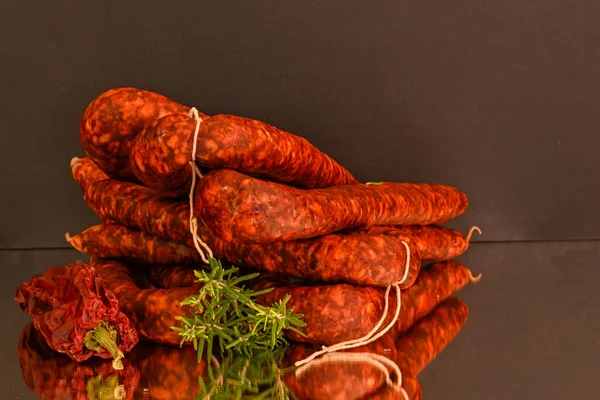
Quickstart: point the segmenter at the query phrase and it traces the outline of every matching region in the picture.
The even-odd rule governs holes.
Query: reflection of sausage
[[[370,233],[374,233],[384,234],[392,230],[396,230],[412,237],[417,244],[418,250],[422,260],[427,261],[443,261],[450,260],[459,256],[468,250],[470,239],[474,231],[482,232],[476,227],[471,228],[467,236],[463,236],[461,232],[457,230],[434,225],[405,225],[403,226],[384,227],[378,226],[363,229]]]
[[[435,307],[433,311],[421,320],[404,335],[399,338],[396,343],[396,348],[398,352],[398,360],[403,363],[417,375],[439,354],[458,333],[467,320],[468,316],[468,306],[458,298],[449,298]]]
[[[139,259],[154,264],[190,264],[199,263],[199,256],[196,250],[179,243],[158,238],[139,230],[116,224],[105,224],[93,226],[74,236],[66,235],[68,242],[76,249],[86,254],[103,258],[130,258]]]
[[[250,173],[263,175],[278,181],[306,188],[325,187],[356,182],[355,178],[345,169],[332,159],[303,138],[280,130],[263,122],[231,115],[219,115],[208,118],[203,118],[196,143],[196,161],[198,165],[210,168],[230,168]],[[134,142],[131,153],[131,168],[141,182],[164,196],[176,197],[188,194],[191,172],[188,163],[191,159],[192,143],[197,121],[182,115],[171,115],[160,119],[140,133]]]
[[[175,317],[188,314],[188,307],[179,304],[190,296],[198,293],[197,288],[193,287],[165,289],[140,289],[136,284],[129,268],[124,264],[115,260],[102,259],[93,257],[91,263],[105,280],[107,287],[113,291],[121,306],[121,310],[130,318],[139,334],[146,339],[159,343],[180,344],[181,340],[179,333],[170,327],[175,326],[182,325]]]
[[[196,398],[200,391],[199,378],[205,376],[207,371],[207,364],[205,360],[198,361],[196,353],[192,346],[178,347],[164,346],[148,343],[141,343],[130,353],[132,362],[139,370],[143,378],[143,388],[140,384],[136,393],[136,398],[149,398],[155,400],[175,400]]]
[[[97,97],[89,104],[85,111],[80,124],[80,140],[87,155],[105,172],[111,177],[129,180],[135,179],[129,168],[129,155],[132,139],[147,125],[157,119],[166,115],[180,113],[188,113],[189,107],[177,103],[159,94],[150,91],[127,87],[108,90]]]
[[[411,252],[411,262],[407,279],[402,283],[403,288],[411,286],[418,273],[421,264],[415,244],[409,236],[387,235],[371,235],[359,232],[336,235],[329,235],[309,240],[281,242],[262,244],[236,244],[225,242],[215,237],[199,219],[199,237],[211,247],[217,258],[224,258],[235,264],[270,272],[275,272],[302,279],[319,280],[329,282],[348,282],[361,285],[386,286],[399,281],[404,275],[406,260],[406,249],[402,242],[406,242]],[[149,189],[132,183],[113,180],[79,181],[88,205],[104,220],[111,220],[124,225],[140,229],[148,233],[193,247],[193,243],[189,230],[189,205],[183,201],[173,201],[159,197]]]
[[[384,288],[360,287],[345,284],[329,285],[302,286],[288,283],[285,279],[265,274],[260,277],[254,287],[256,291],[273,286],[273,291],[258,297],[260,304],[269,305],[289,295],[288,307],[294,307],[294,312],[304,314],[303,321],[308,325],[299,329],[305,333],[305,338],[291,331],[284,332],[290,339],[302,342],[316,343],[329,345],[365,336],[377,323],[382,315],[384,307]],[[414,285],[401,293],[402,301],[399,318],[394,328],[394,332],[403,332],[434,308],[437,304],[464,286],[473,279],[469,270],[457,261],[451,261],[435,264],[429,269],[421,271]],[[390,304],[386,326],[394,315],[396,299],[393,289],[390,293]]]
[[[309,238],[343,230],[364,226],[443,223],[463,213],[467,207],[469,201],[464,193],[452,187],[437,184],[386,183],[379,185],[366,185],[360,184],[336,186],[320,189],[304,190],[273,182],[269,182],[231,170],[214,170],[205,175],[199,183],[196,194],[196,205],[202,218],[215,235],[226,241],[241,242],[267,242]]]

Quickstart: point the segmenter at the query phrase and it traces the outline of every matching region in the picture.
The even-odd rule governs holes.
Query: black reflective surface
[[[597,399],[596,385],[600,369],[600,242],[570,242],[474,244],[461,260],[476,273],[484,273],[481,283],[467,287],[457,295],[469,306],[469,318],[459,333],[438,357],[427,365],[418,376],[424,399],[502,399],[521,398],[544,399]],[[51,265],[62,265],[85,257],[71,250],[0,251],[0,287],[2,291],[0,336],[3,358],[0,363],[2,399],[35,399],[39,397],[25,385],[18,354],[19,340],[30,318],[21,312],[11,297],[18,284]],[[146,387],[146,398],[195,398],[198,387],[188,382],[207,366],[197,365],[192,354],[176,348],[139,347],[132,354],[131,358],[136,367],[128,376],[125,385],[136,385],[139,389],[136,395],[142,396]],[[61,384],[75,385],[76,377],[94,376],[103,378],[87,382],[111,388],[110,374],[93,370],[81,373],[81,365],[63,369],[69,372]],[[356,379],[345,382],[330,368],[321,371],[318,375],[320,388],[328,382],[361,388]],[[26,364],[26,377],[35,374],[46,376],[62,369],[55,366],[52,372],[46,363],[35,369],[33,360]],[[161,376],[170,373],[177,378],[176,383],[160,384],[166,382]],[[308,378],[303,385],[315,385]],[[59,362],[61,358],[50,358],[51,362]]]

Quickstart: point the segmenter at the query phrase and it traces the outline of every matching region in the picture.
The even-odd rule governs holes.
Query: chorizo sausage
[[[296,341],[329,345],[363,337],[375,326],[382,316],[384,308],[385,292],[382,288],[368,287],[359,287],[345,284],[304,286],[290,283],[283,278],[263,273],[258,279],[253,289],[275,288],[270,292],[258,297],[257,301],[265,305],[269,305],[289,295],[288,307],[294,307],[294,312],[302,313],[306,327],[299,328],[306,336],[304,337],[292,331],[284,332],[288,338]],[[475,279],[467,268],[457,261],[437,263],[421,271],[414,285],[402,292],[400,315],[393,329],[395,333],[403,332],[428,313],[440,302]],[[387,318],[383,326],[390,322],[395,312],[396,297],[395,292],[391,290]]]
[[[235,244],[220,240],[199,220],[198,232],[201,239],[210,246],[217,258],[223,258],[237,265],[255,268],[261,271],[285,274],[296,278],[332,282],[347,282],[359,285],[386,286],[400,281],[405,272],[407,254],[404,242],[410,251],[410,262],[408,274],[401,287],[409,287],[417,277],[420,267],[420,260],[416,246],[411,237],[404,235],[373,235],[362,232],[352,232],[345,234],[328,235],[310,240],[279,242],[263,244]],[[112,180],[93,182],[79,181],[84,190],[84,197],[89,206],[102,220],[111,220],[120,224],[140,229],[148,233],[193,247],[193,242],[189,228],[189,205],[183,201],[175,201],[159,197],[152,190],[136,184]]]
[[[88,157],[80,158],[74,157],[71,161],[71,170],[74,177],[77,182],[80,183],[80,187],[84,191],[84,186],[81,186],[84,182],[93,182],[108,179],[110,178]]]
[[[278,181],[305,188],[325,187],[358,182],[349,172],[330,157],[319,150],[304,138],[285,132],[263,122],[232,115],[218,115],[206,118],[201,122],[196,143],[195,161],[198,165],[209,169],[228,168],[265,176]],[[193,139],[197,123],[196,120],[186,115],[173,114],[161,118],[143,130],[133,141],[130,158],[131,169],[141,183],[166,197],[179,197],[188,194],[191,180],[191,169],[188,163],[192,159]]]
[[[198,292],[197,288],[193,287],[164,289],[140,289],[137,285],[130,269],[124,263],[115,260],[92,257],[91,264],[105,280],[107,287],[113,291],[119,302],[123,313],[128,316],[133,323],[139,335],[150,341],[167,344],[181,344],[181,337],[177,331],[173,330],[172,326],[181,326],[181,322],[176,320],[176,316],[187,315],[190,307],[180,305],[182,301]]]
[[[166,115],[189,112],[189,107],[175,102],[160,94],[145,90],[129,87],[110,89],[99,95],[87,106],[80,123],[80,141],[87,155],[106,173],[113,178],[128,180],[136,180],[129,167],[129,155],[132,139],[147,125],[157,119]]]
[[[141,265],[137,265],[138,270],[148,278],[156,287],[166,289],[180,287],[190,287],[198,284],[194,269],[177,266],[155,265]]]
[[[142,231],[130,228],[126,226],[112,223],[93,226],[72,237],[67,233],[65,238],[75,249],[88,255],[104,258],[128,258],[139,259],[152,264],[192,264],[199,263],[200,259],[196,250],[179,243],[162,239]]]
[[[467,236],[463,236],[459,230],[433,225],[406,225],[402,226],[383,227],[379,226],[365,228],[364,231],[374,234],[384,234],[396,231],[402,232],[403,234],[411,236],[417,244],[418,251],[420,256],[423,261],[432,261],[437,262],[450,260],[459,256],[466,252],[469,246],[471,237],[474,231],[481,233],[479,227],[472,227]]]
[[[319,189],[305,190],[274,182],[269,182],[231,170],[213,170],[204,176],[197,186],[195,205],[201,217],[214,234],[225,241],[263,243],[283,240],[304,239],[363,226],[443,223],[463,213],[468,205],[467,195],[455,188],[438,184],[389,183],[377,185],[352,184]]]

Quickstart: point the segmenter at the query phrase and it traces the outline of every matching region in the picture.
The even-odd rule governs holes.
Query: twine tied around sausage
[[[337,351],[359,347],[370,343],[378,339],[387,333],[396,323],[400,314],[401,304],[401,294],[400,285],[407,279],[410,268],[410,248],[406,242],[400,241],[406,247],[406,261],[404,273],[401,279],[395,283],[386,287],[384,308],[382,316],[378,322],[369,333],[360,338],[350,340],[342,342],[329,346],[322,346],[322,349],[312,354],[308,357],[295,363],[296,366],[301,367],[296,370],[296,374],[301,374],[305,369],[309,368],[313,365],[318,365],[327,362],[345,360],[357,360],[356,354],[360,355],[365,362],[368,358],[370,363],[381,369],[383,360],[381,359],[386,358],[385,364],[391,367],[397,377],[398,381],[394,383],[386,372],[386,383],[390,385],[396,390],[401,392],[404,398],[408,400],[408,396],[402,386],[402,374],[397,364],[385,357],[370,353],[356,353],[352,356],[353,353],[336,353]],[[389,305],[390,291],[393,286],[396,291],[396,310],[391,322],[382,330],[378,332],[388,315]],[[314,359],[324,355],[324,358],[317,360]]]
[[[196,164],[196,159],[197,141],[202,120],[196,108],[192,107],[189,112],[189,117],[196,119],[196,125],[193,137],[193,141],[191,159],[189,163],[192,170],[192,180],[189,197],[190,215],[189,223],[190,225],[190,233],[191,233],[194,245],[204,263],[208,264],[209,262],[205,255],[203,248],[210,257],[213,258],[213,253],[209,246],[198,236],[198,223],[197,219],[194,215],[194,210],[195,190],[197,182],[197,178],[202,178],[202,174]]]

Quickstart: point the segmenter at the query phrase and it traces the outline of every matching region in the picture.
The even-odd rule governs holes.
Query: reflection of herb
[[[257,351],[253,357],[237,357],[230,355],[220,362],[214,359],[208,368],[207,377],[200,379],[201,391],[197,400],[214,400],[270,399],[289,400],[297,398],[283,382],[282,377],[289,370],[280,368],[285,348],[279,348],[273,351],[269,350]]]
[[[367,182],[366,185],[373,186],[379,186],[384,184],[384,182]]]
[[[92,377],[86,381],[86,388],[87,398],[91,400],[119,400],[125,398],[125,391],[124,386],[119,384],[119,377],[115,374],[104,379],[100,376]]]
[[[300,320],[303,314],[293,314],[293,308],[286,309],[289,296],[269,307],[262,306],[254,301],[254,297],[270,292],[272,288],[257,292],[246,288],[240,283],[256,278],[258,273],[237,277],[238,268],[232,267],[225,270],[220,261],[209,257],[210,271],[196,271],[195,275],[203,285],[198,294],[188,298],[181,304],[190,306],[191,317],[177,317],[183,324],[183,328],[173,327],[183,337],[182,342],[191,341],[198,353],[198,360],[200,360],[206,347],[208,361],[212,358],[213,345],[216,337],[221,352],[233,351],[250,357],[256,349],[273,349],[279,345],[287,343],[283,337],[283,329],[289,329],[301,335],[305,335],[293,326],[302,327],[306,325]]]

